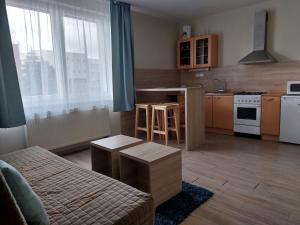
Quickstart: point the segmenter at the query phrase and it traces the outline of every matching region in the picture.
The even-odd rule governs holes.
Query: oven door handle
[[[246,104],[241,104],[239,103],[237,104],[238,103],[234,104],[234,107],[237,108],[255,108],[260,109],[261,107],[261,105]]]

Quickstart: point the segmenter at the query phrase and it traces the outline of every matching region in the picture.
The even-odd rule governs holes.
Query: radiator
[[[53,150],[58,149],[92,140],[106,136],[109,136],[111,133],[110,118],[108,109],[95,109],[90,111],[76,111],[65,115],[59,116],[55,116],[43,119],[34,119],[27,122],[27,136],[28,146],[33,146],[37,145],[49,150]]]
[[[0,129],[0,154],[5,153],[11,152],[17,150],[22,149],[26,147],[25,130],[25,126],[21,126],[19,127],[4,129]]]

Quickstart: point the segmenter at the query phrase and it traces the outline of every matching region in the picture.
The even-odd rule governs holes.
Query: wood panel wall
[[[231,91],[267,91],[265,92],[274,91],[286,91],[286,87],[287,81],[292,80],[300,80],[300,61],[295,61],[291,62],[283,62],[271,64],[255,65],[240,65],[228,66],[214,69],[210,71],[200,72],[181,72],[181,85],[193,86],[198,85],[203,85],[206,91],[214,91],[217,87],[216,88],[218,82],[214,79],[225,80],[227,83],[227,89]],[[202,77],[195,77],[196,73],[202,73],[206,76]]]
[[[176,70],[171,70],[149,69],[135,69],[135,76],[136,88],[147,88],[170,87],[180,87],[180,73]],[[135,112],[134,111],[130,112],[121,112],[121,133],[125,135],[133,136],[134,134]],[[147,102],[152,101],[159,102],[163,102],[168,100],[165,93],[137,93],[137,102]]]
[[[135,75],[136,87],[139,88],[149,88],[168,87],[178,87],[180,84],[180,74],[178,70],[170,70],[150,69],[136,69],[135,71]]]

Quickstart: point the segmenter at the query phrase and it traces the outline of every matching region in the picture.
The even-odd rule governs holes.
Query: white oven
[[[260,126],[261,116],[261,107],[257,105],[239,104],[235,104],[234,107],[234,122],[235,124],[239,124],[251,126]]]
[[[249,134],[260,135],[261,133],[260,129],[261,117],[261,95],[235,95],[234,98],[234,132],[239,133]]]
[[[288,81],[287,84],[287,94],[290,95],[300,95],[300,81]]]

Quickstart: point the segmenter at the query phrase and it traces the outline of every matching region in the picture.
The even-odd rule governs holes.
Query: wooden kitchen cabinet
[[[177,41],[177,68],[180,69],[189,69],[193,68],[193,58],[194,44],[194,40],[195,39],[191,38],[186,40],[181,40]]]
[[[205,126],[207,131],[217,133],[233,135],[233,94],[223,95],[211,95],[207,94],[205,97]],[[184,118],[184,95],[177,95],[177,102],[179,103],[181,116]],[[181,120],[182,127],[185,121]]]
[[[269,140],[274,140],[278,141],[279,137],[280,129],[280,121],[281,101],[281,97],[279,96],[262,96],[262,110],[261,127],[262,139]]]
[[[205,96],[205,126],[211,128],[213,127],[213,97],[211,96]]]
[[[225,96],[219,95],[221,96],[213,96],[213,128],[232,131],[233,129],[233,96]]]
[[[213,34],[209,35],[205,35],[193,37],[189,39],[185,40],[179,40],[177,43],[177,69],[189,69],[210,68],[217,67],[218,63],[218,36]]]
[[[218,61],[218,36],[216,35],[206,35],[204,36],[199,36],[194,38],[194,48],[193,55],[194,53],[193,60],[194,60],[193,64],[193,68],[208,68],[217,67]]]

